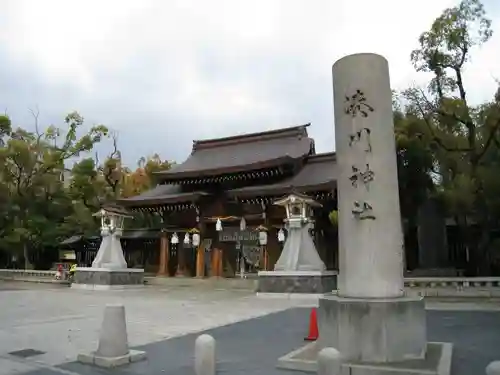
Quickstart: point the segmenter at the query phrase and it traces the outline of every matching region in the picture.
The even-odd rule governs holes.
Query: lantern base
[[[96,290],[110,290],[134,288],[140,287],[144,285],[144,269],[135,269],[131,268],[119,269],[78,267],[75,271],[74,278],[71,287],[75,289]]]
[[[260,271],[258,274],[258,283],[257,292],[260,294],[274,293],[279,294],[321,294],[330,293],[337,288],[337,271]]]

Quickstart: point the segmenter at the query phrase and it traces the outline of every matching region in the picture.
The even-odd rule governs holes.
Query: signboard
[[[258,242],[259,236],[259,232],[249,230],[241,231],[239,227],[230,227],[224,228],[224,226],[222,232],[218,232],[219,240],[221,242],[228,242],[249,241],[253,241]]]

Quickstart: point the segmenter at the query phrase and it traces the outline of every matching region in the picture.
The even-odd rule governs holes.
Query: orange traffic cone
[[[310,315],[309,328],[309,332],[308,336],[304,338],[304,340],[309,341],[314,341],[318,339],[319,335],[318,325],[317,320],[317,312],[315,307],[311,311]]]

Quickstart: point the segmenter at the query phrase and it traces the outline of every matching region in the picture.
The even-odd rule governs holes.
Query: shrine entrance
[[[218,240],[224,249],[225,257],[224,273],[230,273],[234,276],[240,275],[242,271],[245,273],[257,273],[260,260],[261,249],[258,238],[258,232],[247,229],[242,231],[237,227],[225,227],[222,231],[218,232]]]

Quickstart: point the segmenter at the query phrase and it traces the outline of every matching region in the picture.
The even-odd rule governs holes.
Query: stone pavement
[[[48,368],[64,362],[73,361],[79,353],[95,350],[105,303],[123,303],[126,307],[129,341],[132,346],[144,345],[193,332],[198,332],[215,327],[253,318],[300,305],[298,301],[259,299],[249,292],[184,288],[145,287],[141,290],[105,292],[78,291],[63,287],[52,285],[0,282],[0,375],[23,372],[34,368]],[[25,359],[9,355],[12,351],[31,349],[45,353]]]
[[[117,375],[184,375],[193,374],[194,341],[200,331],[208,330],[217,339],[218,365],[222,373],[233,374],[285,375],[289,372],[275,369],[276,359],[282,355],[304,344],[303,337],[306,332],[309,309],[299,308],[304,302],[275,299],[260,299],[247,292],[201,290],[194,288],[168,288],[148,287],[141,291],[113,292],[86,292],[51,286],[9,285],[0,283],[0,375],[24,374],[31,375],[98,375],[111,373],[72,362],[78,353],[95,350],[105,303],[122,302],[126,307],[130,343],[148,351],[148,361],[113,371]],[[473,303],[431,301],[428,305],[428,325],[430,340],[453,341],[454,346],[453,375],[483,374],[488,361],[500,358],[500,334],[500,304],[485,301]],[[7,354],[22,349],[38,350],[45,353],[24,358]]]

